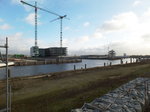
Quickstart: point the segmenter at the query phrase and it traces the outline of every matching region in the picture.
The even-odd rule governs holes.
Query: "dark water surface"
[[[107,60],[87,60],[83,59],[82,62],[78,63],[73,63],[57,64],[41,65],[25,66],[12,66],[10,67],[11,73],[11,77],[25,76],[36,75],[42,74],[45,73],[59,72],[63,71],[72,70],[74,69],[74,64],[76,67],[76,69],[80,69],[85,67],[85,63],[86,64],[88,69],[89,68],[100,66],[104,66],[104,63],[106,63],[106,65],[110,63],[111,61],[112,63],[112,65],[120,64],[120,60],[111,60],[113,61]],[[5,73],[5,68],[0,68],[0,79],[2,79],[5,77],[6,71]],[[128,64],[130,60],[128,59],[123,59],[124,64],[127,60]]]

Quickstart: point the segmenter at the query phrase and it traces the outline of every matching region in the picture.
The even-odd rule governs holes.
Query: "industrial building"
[[[62,56],[66,56],[67,54],[67,47],[52,47],[48,48],[39,48],[39,57],[53,57]]]

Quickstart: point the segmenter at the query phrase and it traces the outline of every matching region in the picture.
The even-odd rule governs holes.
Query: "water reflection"
[[[53,72],[59,72],[69,70],[73,70],[74,68],[74,64],[76,67],[76,69],[80,69],[85,67],[85,63],[87,68],[88,68],[100,66],[104,66],[104,62],[105,63],[109,65],[111,61],[112,65],[120,64],[120,60],[111,60],[113,61],[107,60],[82,60],[82,62],[80,63],[73,63],[59,64],[55,64],[43,65],[27,66],[14,66],[10,67],[11,73],[11,77],[22,76],[36,75],[41,74]],[[6,73],[5,70],[5,68],[0,68],[0,79],[4,78]],[[130,60],[128,59],[123,59],[124,64],[125,63],[128,62],[128,64]]]

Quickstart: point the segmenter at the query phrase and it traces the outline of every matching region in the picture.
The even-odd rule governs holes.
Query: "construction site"
[[[92,54],[94,55],[86,54],[78,56],[68,56],[69,47],[63,45],[63,19],[70,20],[66,14],[62,15],[38,6],[36,1],[35,4],[21,0],[17,5],[25,7],[30,7],[34,12],[34,41],[33,45],[29,47],[30,56],[22,54],[14,54],[10,55],[9,51],[11,43],[9,45],[9,39],[7,36],[4,43],[0,45],[0,49],[3,49],[4,54],[0,53],[0,112],[149,112],[150,108],[150,55],[126,55],[126,53],[120,56],[115,55],[117,54],[116,50],[111,49],[106,52],[102,55]],[[59,45],[55,46],[51,46],[44,47],[39,44],[38,35],[40,31],[38,28],[38,10],[51,15],[57,17],[49,22],[59,21],[60,24],[59,29]],[[111,30],[115,31],[122,28],[126,22],[125,18],[127,14],[123,14],[120,16],[115,16],[111,21],[107,21],[102,25],[103,29],[97,28],[96,32],[94,32],[95,35],[89,35],[95,38],[100,39],[102,35],[106,35],[108,33],[112,33]],[[86,36],[82,36],[85,38],[79,39],[85,42],[82,47],[88,45],[90,41],[90,37]],[[87,29],[90,24],[87,22],[81,26]],[[132,19],[133,20],[136,18],[134,14],[130,12],[129,16],[134,15]],[[123,16],[123,25],[120,25],[120,20]],[[72,3],[78,5],[79,1],[77,0]],[[80,18],[82,14],[76,18],[76,22]],[[136,1],[136,7],[141,2]],[[85,33],[87,34],[91,31],[85,30]],[[92,45],[95,44],[96,40],[92,41]],[[117,23],[115,20],[119,20],[119,26]],[[149,37],[149,35],[144,35],[145,38]],[[86,10],[88,16],[91,14]],[[80,43],[77,38],[76,41],[81,44],[83,42]],[[113,45],[114,46],[118,46],[118,43]],[[90,10],[96,6],[96,3]],[[75,31],[79,33],[79,29]],[[75,7],[76,10],[80,7]],[[113,27],[117,24],[118,26],[117,27]],[[93,17],[86,20],[91,19],[93,20]],[[134,21],[131,20],[130,24]],[[103,9],[102,12],[106,12]],[[0,17],[0,22],[2,21]],[[100,37],[95,37],[98,35]],[[17,37],[18,39],[22,37]],[[120,46],[119,49],[122,50]],[[25,13],[29,13],[28,11]],[[96,15],[94,18],[98,16]],[[89,27],[93,27],[92,25]]]
[[[35,45],[31,47],[30,52],[30,56],[33,57],[51,57],[66,56],[67,54],[67,47],[63,47],[62,42],[63,44],[63,40],[62,38],[63,34],[62,30],[63,32],[63,25],[62,27],[63,23],[62,24],[63,20],[64,19],[68,19],[69,21],[69,18],[67,18],[67,15],[62,16],[56,13],[52,12],[48,10],[37,6],[37,2],[36,1],[34,5],[33,5],[21,0],[20,2],[23,4],[28,6],[34,8],[35,12]],[[38,25],[37,20],[37,10],[39,10],[43,11],[47,13],[49,13],[58,17],[50,22],[52,22],[58,20],[60,20],[60,47],[44,48],[46,49],[39,48],[38,43],[38,38],[37,23]]]

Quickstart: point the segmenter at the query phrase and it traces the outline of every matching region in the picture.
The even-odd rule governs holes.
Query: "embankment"
[[[129,81],[134,79],[138,77],[150,77],[150,64],[148,63],[137,63],[133,64],[120,65],[104,67],[99,67],[87,69],[57,73],[46,74],[42,75],[32,77],[28,77],[16,78],[11,79],[12,91],[12,112],[70,112],[70,110],[76,108],[80,108],[84,103],[85,102],[90,102],[94,99],[103,95]],[[1,100],[0,104],[0,108],[3,108],[5,105],[5,81],[1,81],[0,84],[0,98]]]

